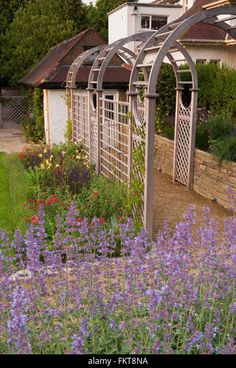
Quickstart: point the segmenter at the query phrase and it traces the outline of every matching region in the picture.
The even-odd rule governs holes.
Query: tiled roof
[[[84,37],[86,35],[90,32],[96,32],[94,28],[89,28],[84,31],[69,39],[62,42],[58,44],[54,47],[49,50],[48,52],[34,68],[23,78],[18,83],[22,84],[35,87],[39,86],[46,81],[49,81],[52,75],[54,75],[57,70],[63,63],[63,58],[70,53],[74,46],[76,46]],[[98,44],[102,44],[103,41],[101,37],[101,42]],[[72,63],[74,59],[74,56],[71,62]]]
[[[210,41],[224,41],[226,36],[226,32],[212,25],[202,23],[198,23],[191,27],[181,38],[182,41],[191,41],[195,40]],[[188,18],[202,10],[202,6],[215,2],[215,0],[196,0],[193,6],[182,16],[177,20],[180,21]]]
[[[105,73],[104,78],[104,83],[108,86],[110,84],[120,86],[118,85],[123,85],[129,82],[130,71],[120,66],[108,66]],[[67,74],[69,69],[69,65],[64,65],[59,68],[49,81],[44,84],[45,87],[51,85],[55,88],[62,88],[65,86]],[[82,66],[79,70],[77,74],[76,83],[78,87],[86,87],[90,70],[90,66]]]

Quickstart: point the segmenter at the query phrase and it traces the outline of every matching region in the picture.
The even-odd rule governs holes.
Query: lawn
[[[20,161],[16,155],[8,155],[4,153],[0,153],[0,228],[6,229],[10,233],[14,232],[18,227],[24,229],[26,225],[25,222],[26,217],[30,214],[30,212],[25,205],[30,194],[30,190],[27,179],[26,172]]]

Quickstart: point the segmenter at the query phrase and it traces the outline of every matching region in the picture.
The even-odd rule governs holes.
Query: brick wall
[[[230,207],[227,192],[228,187],[230,184],[236,200],[236,163],[224,161],[221,163],[210,154],[197,149],[195,150],[194,167],[194,183],[193,190],[209,199],[215,198],[217,202],[226,208]],[[156,135],[156,143],[155,169],[159,170],[172,176],[174,142],[170,140]]]

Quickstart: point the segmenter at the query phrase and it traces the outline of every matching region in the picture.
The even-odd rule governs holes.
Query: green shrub
[[[212,142],[210,152],[221,161],[224,160],[236,162],[236,136],[230,136],[223,139],[216,140]]]
[[[235,126],[234,122],[230,116],[226,113],[222,113],[221,115],[211,116],[207,122],[198,122],[196,128],[196,147],[203,150],[208,151],[211,145],[215,140],[222,139],[230,134]]]
[[[66,138],[67,143],[71,142],[72,140],[72,122],[70,119],[66,121],[65,140]]]
[[[95,217],[99,218],[101,217],[107,220],[111,219],[114,216],[122,216],[126,214],[125,211],[127,200],[127,189],[125,185],[116,180],[108,179],[102,176],[94,175],[92,179],[91,183],[89,187],[83,187],[81,192],[79,196],[79,212],[81,216],[89,219],[93,219]]]
[[[196,126],[196,142],[195,144],[196,148],[206,151],[208,151],[209,147],[209,139],[207,127],[207,123],[202,123],[198,122]]]
[[[163,63],[160,69],[160,72],[158,78],[157,87],[156,91],[158,94],[156,113],[156,132],[162,131],[163,126],[165,126],[167,122],[169,122],[171,116],[173,116],[175,111],[175,98],[176,94],[175,87],[176,87],[175,76],[171,65],[169,64]]]
[[[24,120],[21,122],[27,141],[31,141],[35,143],[37,143],[43,140],[44,138],[44,124],[43,103],[43,92],[41,89],[35,88],[32,97],[30,109],[31,111],[32,117]]]
[[[220,115],[218,115],[210,117],[207,123],[207,129],[208,133],[209,141],[210,142],[219,138],[222,138],[230,134],[234,127],[234,123],[229,114],[228,114],[224,112]]]

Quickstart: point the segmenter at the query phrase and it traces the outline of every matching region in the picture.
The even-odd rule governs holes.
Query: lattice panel
[[[176,154],[176,180],[186,185],[188,180],[189,153],[190,145],[190,121],[191,111],[190,107],[186,108],[180,105],[179,109],[177,131]]]
[[[73,140],[83,145],[85,151],[89,154],[89,132],[88,111],[88,98],[87,94],[82,94],[78,92],[73,92],[73,106],[72,110],[73,132]]]
[[[145,132],[146,126],[139,127],[134,123],[132,127],[132,160],[131,183],[131,188],[134,199],[133,204],[133,208],[132,210],[134,219],[142,222],[143,224],[144,218],[144,193],[145,171]]]
[[[112,177],[124,182],[128,182],[128,143],[129,141],[128,136],[129,132],[127,118],[128,108],[128,104],[107,99],[101,98],[99,99],[100,106],[100,170],[103,175],[107,177]]]
[[[144,125],[145,123],[145,114],[144,116],[145,112],[144,103],[138,96],[137,101],[137,115],[140,125]]]
[[[19,124],[21,121],[29,116],[29,111],[28,107],[24,98],[20,96],[15,96],[17,97],[2,97],[2,121],[5,122],[13,122]]]
[[[90,147],[91,151],[91,157],[92,163],[96,164],[98,159],[98,138],[97,119],[97,114],[95,111],[94,112],[90,106],[91,129],[91,143]]]

